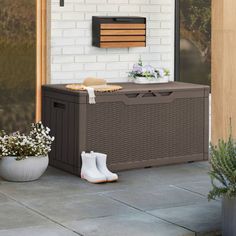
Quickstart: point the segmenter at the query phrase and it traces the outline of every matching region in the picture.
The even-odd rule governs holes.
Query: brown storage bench
[[[52,135],[56,138],[50,154],[50,164],[56,167],[77,175],[79,175],[81,166],[80,153],[83,151],[94,151],[108,153],[108,165],[111,170],[121,170],[195,161],[207,160],[209,147],[209,87],[200,85],[189,84],[177,82],[172,82],[167,84],[160,84],[140,85],[129,83],[120,84],[123,88],[122,90],[108,93],[96,93],[96,104],[88,104],[88,97],[87,92],[72,91],[65,88],[65,85],[49,85],[43,86],[43,104],[42,119],[45,125],[51,128]]]

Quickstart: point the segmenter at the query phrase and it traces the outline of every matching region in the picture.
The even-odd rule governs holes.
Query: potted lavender
[[[49,135],[50,129],[46,127],[45,128],[41,122],[34,124],[32,124],[30,131],[28,135],[18,132],[11,134],[6,134],[4,131],[0,132],[0,176],[4,179],[10,181],[14,181],[18,182],[23,181],[32,181],[38,179],[45,171],[48,165],[48,154],[51,150],[51,146],[54,138]]]
[[[211,145],[211,157],[210,161],[211,165],[210,175],[212,184],[212,189],[209,193],[208,198],[209,200],[214,199],[222,199],[222,235],[227,236],[231,236],[236,235],[235,218],[236,220],[236,144],[232,136],[232,130],[229,137],[225,142],[223,139],[219,140],[217,145]]]
[[[169,81],[169,79],[170,73],[168,69],[156,68],[150,65],[143,65],[143,63],[141,59],[140,58],[138,64],[134,64],[131,72],[129,72],[129,76],[134,82],[135,83],[139,84],[158,83],[168,83]]]

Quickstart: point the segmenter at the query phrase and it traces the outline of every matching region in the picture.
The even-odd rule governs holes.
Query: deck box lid
[[[140,85],[142,84],[126,83],[113,83],[122,86],[123,89],[113,92],[96,92],[96,96],[107,96],[111,95],[116,94],[139,93],[158,92],[167,91],[165,92],[169,91],[198,90],[205,90],[209,93],[209,86],[186,83],[180,82],[168,82],[170,83],[158,84],[146,84]],[[50,91],[63,93],[69,95],[81,97],[82,96],[86,96],[88,95],[86,91],[74,91],[66,88],[66,84],[53,84],[51,85],[44,85],[43,87],[43,91]]]

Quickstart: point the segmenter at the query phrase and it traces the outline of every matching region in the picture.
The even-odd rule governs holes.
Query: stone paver
[[[220,228],[221,222],[220,218],[221,212],[221,204],[215,201],[208,203],[191,205],[187,206],[178,207],[163,209],[156,210],[149,212],[152,214],[160,218],[184,227],[189,229],[201,235],[207,234],[208,236],[212,232],[219,232],[221,227]]]
[[[201,162],[155,168],[127,171],[119,173],[119,181],[114,183],[94,185],[86,182],[77,177],[50,167],[44,176],[38,181],[26,183],[12,183],[0,180],[0,236],[39,236],[43,235],[52,236],[73,236],[77,235],[90,236],[104,236],[108,235],[117,236],[158,236],[217,235],[220,230],[220,201],[207,202],[207,193],[211,187],[207,173],[210,166],[205,162]]]
[[[24,207],[19,204],[15,202],[6,202],[8,203],[4,203],[0,204],[0,230],[5,229],[13,229],[13,228],[33,226],[45,224],[50,222],[49,220]]]

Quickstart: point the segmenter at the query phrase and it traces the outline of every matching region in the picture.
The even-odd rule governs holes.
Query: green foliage
[[[170,70],[168,69],[164,69],[164,75],[166,76],[170,76]]]
[[[198,49],[205,61],[211,61],[211,49],[210,51],[211,43],[211,0],[181,0],[180,3],[181,9],[180,13],[181,17],[181,36],[191,41]]]
[[[0,15],[0,25],[1,39],[5,38],[13,40],[25,40],[26,38],[34,41],[36,37],[35,31],[36,27],[36,16],[35,18],[36,12],[36,0],[1,0]]]
[[[236,195],[236,145],[233,140],[231,135],[230,135],[227,141],[221,140],[218,141],[218,145],[216,146],[211,145],[211,164],[212,168],[209,174],[210,174],[213,189],[209,192],[208,199],[214,199],[217,197],[221,197],[226,196],[230,198],[235,197]]]

